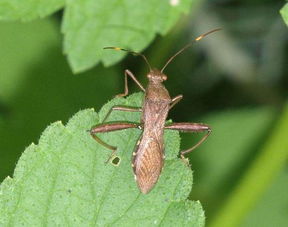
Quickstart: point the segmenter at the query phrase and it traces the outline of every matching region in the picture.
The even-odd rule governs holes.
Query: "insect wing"
[[[140,141],[136,148],[137,153],[133,153],[133,168],[137,184],[139,188],[142,193],[147,194],[154,186],[158,180],[162,170],[164,162],[163,147],[161,142],[154,138],[150,137],[143,142],[143,137],[138,141]]]

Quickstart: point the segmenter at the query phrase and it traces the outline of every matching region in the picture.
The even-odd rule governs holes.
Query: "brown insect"
[[[201,143],[205,141],[211,132],[209,125],[198,123],[171,123],[167,125],[165,123],[169,110],[177,103],[181,100],[183,96],[179,95],[173,98],[170,97],[169,93],[163,84],[167,77],[163,72],[166,67],[176,56],[196,42],[213,32],[220,30],[221,29],[215,29],[200,36],[185,46],[170,58],[161,70],[152,69],[148,61],[144,55],[117,47],[107,47],[103,49],[123,50],[133,54],[142,56],[148,65],[150,70],[147,76],[149,82],[146,90],[129,70],[125,70],[125,93],[117,95],[120,96],[124,96],[128,95],[128,91],[127,76],[131,77],[145,94],[145,98],[142,107],[136,107],[134,108],[122,106],[113,106],[107,114],[102,123],[91,128],[90,133],[95,140],[107,148],[113,151],[110,158],[115,154],[117,148],[106,143],[96,136],[96,133],[100,133],[126,129],[131,128],[136,128],[143,129],[143,132],[136,144],[132,159],[132,166],[137,184],[141,192],[145,194],[149,192],[154,186],[158,180],[164,164],[165,155],[164,154],[164,144],[163,137],[164,129],[175,130],[183,132],[206,132],[202,139],[189,149],[181,151],[180,155],[182,160],[186,163],[188,163],[184,156],[186,154],[198,147]],[[115,122],[104,123],[113,110],[135,112],[142,112],[141,122],[137,124],[127,122],[123,123]]]

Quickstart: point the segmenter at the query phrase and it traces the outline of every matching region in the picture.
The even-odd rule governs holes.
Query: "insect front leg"
[[[130,107],[118,105],[116,105],[112,107],[108,112],[104,118],[102,122],[103,123],[104,123],[112,112],[112,111],[116,110],[120,111],[133,112],[142,112],[142,108],[140,107]]]
[[[188,149],[184,150],[180,152],[181,159],[186,163],[188,162],[185,159],[184,155],[191,152],[195,149],[206,140],[209,135],[210,135],[212,131],[210,127],[208,125],[199,123],[172,123],[172,124],[165,126],[165,129],[173,130],[177,130],[181,132],[205,132],[206,130],[206,133],[195,145]]]
[[[132,72],[126,69],[124,73],[125,75],[125,89],[124,93],[116,95],[116,97],[120,97],[127,96],[128,94],[128,80],[127,78],[129,75],[140,88],[144,93],[145,91],[145,90],[143,86],[141,84],[136,78]]]
[[[183,97],[183,95],[178,95],[172,99],[169,107],[169,110],[173,108]]]
[[[118,123],[111,123],[101,124],[94,126],[89,130],[90,134],[98,143],[102,145],[108,149],[112,150],[112,152],[109,157],[106,163],[115,155],[117,148],[118,147],[113,146],[108,144],[102,140],[97,136],[96,137],[96,133],[100,133],[109,132],[126,129],[133,128],[137,128],[142,129],[142,124],[120,122]]]

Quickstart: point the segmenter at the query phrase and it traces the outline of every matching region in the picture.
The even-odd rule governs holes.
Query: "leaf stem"
[[[212,227],[220,227],[239,226],[248,213],[253,207],[267,189],[275,177],[283,168],[287,160],[288,154],[288,141],[287,137],[288,127],[288,106],[287,104],[279,120],[275,125],[273,132],[256,159],[248,170],[246,174],[232,193],[225,204],[212,221],[210,225]]]

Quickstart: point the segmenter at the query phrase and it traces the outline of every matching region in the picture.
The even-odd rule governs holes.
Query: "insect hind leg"
[[[189,153],[191,152],[203,143],[208,137],[211,134],[212,130],[209,125],[198,123],[173,123],[168,125],[167,126],[166,124],[165,129],[176,130],[182,132],[192,132],[190,133],[197,132],[206,132],[206,134],[193,146],[187,149],[180,152],[180,156],[184,163],[188,164],[188,161],[186,160],[184,155]]]

